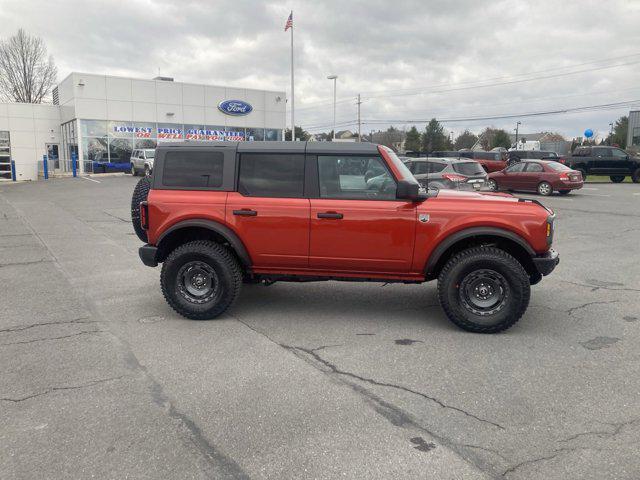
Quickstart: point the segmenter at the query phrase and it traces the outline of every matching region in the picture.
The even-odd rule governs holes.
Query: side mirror
[[[399,181],[397,185],[396,196],[397,199],[409,200],[410,201],[417,201],[426,198],[424,194],[421,194],[420,190],[420,186],[418,182],[404,179]]]

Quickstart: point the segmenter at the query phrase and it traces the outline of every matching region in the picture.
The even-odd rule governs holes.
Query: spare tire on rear
[[[148,241],[147,236],[147,232],[142,228],[140,218],[140,203],[147,200],[147,198],[151,185],[150,177],[146,177],[141,178],[135,187],[133,192],[131,204],[131,217],[134,230],[139,239],[145,243]]]

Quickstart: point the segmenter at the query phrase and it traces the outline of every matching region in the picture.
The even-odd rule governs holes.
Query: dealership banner
[[[113,127],[114,133],[133,133],[136,138],[152,138],[152,133],[153,129],[150,127],[136,127],[129,125],[116,125]]]

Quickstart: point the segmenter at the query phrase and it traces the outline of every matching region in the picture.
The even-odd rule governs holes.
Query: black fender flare
[[[196,227],[210,230],[218,234],[226,240],[235,251],[244,267],[251,267],[252,263],[251,258],[246,248],[241,240],[233,230],[222,224],[211,220],[197,219],[179,221],[163,232],[159,237],[156,243],[159,246],[164,238],[174,232],[185,228]]]
[[[440,242],[432,252],[427,262],[425,269],[425,273],[427,277],[431,276],[442,256],[450,247],[462,240],[479,236],[490,236],[503,238],[514,242],[523,248],[527,253],[533,257],[536,253],[528,242],[519,235],[509,230],[497,227],[472,227],[457,232],[449,236]]]

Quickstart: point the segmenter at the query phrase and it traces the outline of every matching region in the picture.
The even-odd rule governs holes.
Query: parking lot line
[[[85,176],[81,177],[82,178],[86,180],[87,180],[97,183],[101,183],[100,181],[87,177],[83,177]]]
[[[610,194],[604,194],[586,193],[582,193],[579,195],[592,196],[608,197],[612,197],[611,196]]]
[[[599,188],[591,187],[584,187],[581,189],[586,190],[599,190]]]

